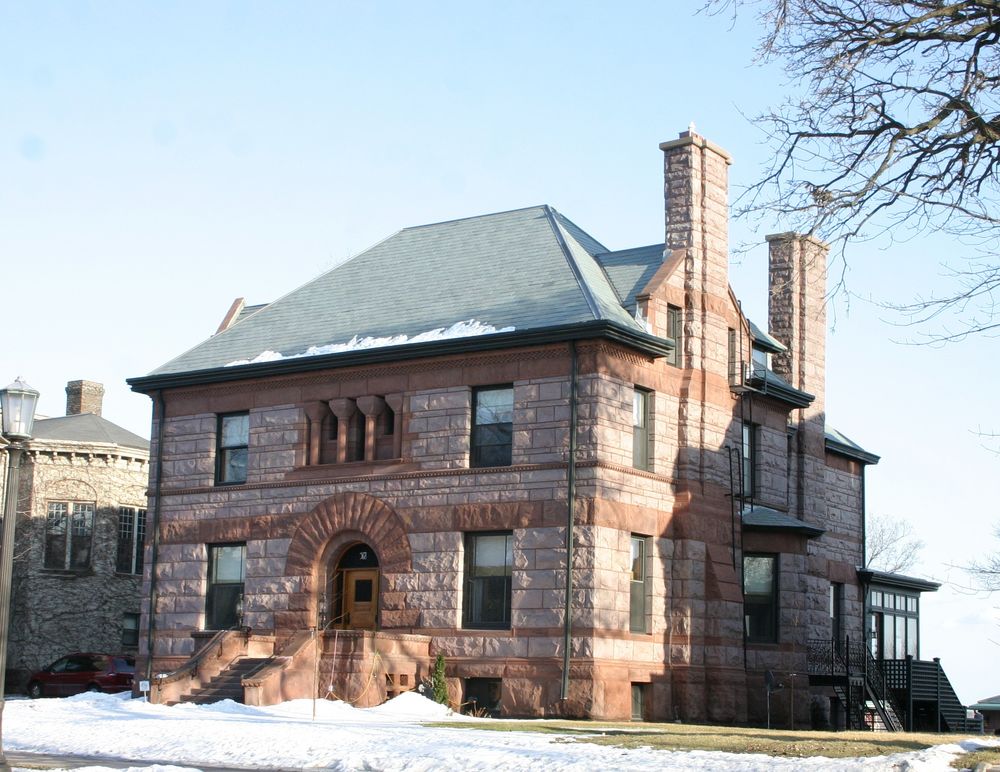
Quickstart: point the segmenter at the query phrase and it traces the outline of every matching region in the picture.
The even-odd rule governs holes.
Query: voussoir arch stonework
[[[363,493],[347,492],[329,497],[314,507],[302,520],[293,533],[287,555],[285,576],[315,576],[332,540],[340,533],[351,532],[360,536],[376,551],[382,572],[405,573],[411,571],[411,557],[408,539],[402,521],[393,509],[381,500]]]

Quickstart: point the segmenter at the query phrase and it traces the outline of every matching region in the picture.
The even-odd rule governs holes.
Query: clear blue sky
[[[5,3],[0,6],[0,249],[4,271],[4,318],[20,332],[5,335],[2,380],[21,375],[42,392],[41,412],[62,415],[65,381],[82,378],[106,384],[105,417],[148,437],[150,401],[128,391],[123,379],[147,372],[211,334],[235,296],[254,303],[270,301],[402,227],[542,203],[550,203],[614,249],[663,240],[661,156],[657,146],[695,121],[699,132],[731,151],[733,189],[750,182],[768,156],[750,117],[786,92],[781,71],[752,65],[756,20],[699,15],[694,2],[408,3]],[[993,547],[992,525],[1000,519],[992,490],[1000,461],[975,430],[998,430],[993,386],[1000,378],[995,339],[982,337],[941,349],[899,345],[910,333],[892,326],[874,305],[840,296],[831,306],[827,404],[830,423],[884,459],[869,472],[869,511],[903,517],[928,545],[914,574],[963,584],[965,576],[951,567]],[[922,657],[940,656],[965,703],[1000,692],[998,600],[961,594],[949,586],[925,599]],[[865,244],[849,253],[849,286],[861,296],[900,301],[941,286],[940,262],[961,253],[955,244],[920,240]],[[730,279],[752,318],[766,322],[766,250],[754,249],[735,265]],[[781,224],[734,225],[732,242],[760,241]]]

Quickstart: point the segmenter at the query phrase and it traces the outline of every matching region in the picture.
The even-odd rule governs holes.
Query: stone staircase
[[[243,678],[252,674],[270,661],[270,657],[241,657],[233,662],[225,669],[213,678],[204,686],[181,696],[179,701],[183,703],[207,704],[229,699],[239,703],[244,703],[244,689],[242,683]]]

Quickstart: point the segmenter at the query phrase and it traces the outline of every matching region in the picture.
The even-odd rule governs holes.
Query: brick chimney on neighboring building
[[[815,395],[812,405],[798,412],[793,450],[790,468],[789,505],[793,512],[808,519],[824,512],[820,497],[825,485],[823,462],[825,450],[825,387],[826,303],[828,246],[814,238],[793,232],[766,236],[769,248],[769,332],[789,349],[773,356],[773,370],[797,389]]]
[[[100,416],[102,412],[102,405],[104,393],[104,387],[100,383],[83,380],[69,381],[65,389],[67,395],[66,416],[86,413],[90,413]]]

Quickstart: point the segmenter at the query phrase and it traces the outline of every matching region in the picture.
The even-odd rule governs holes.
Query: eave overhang
[[[857,574],[862,583],[879,585],[894,588],[921,592],[930,591],[936,591],[941,587],[940,583],[904,575],[880,571],[868,568],[857,568]]]
[[[880,456],[864,450],[859,447],[845,444],[827,436],[825,439],[825,448],[829,452],[855,460],[867,465],[876,465],[880,460]]]
[[[633,330],[605,320],[503,333],[498,333],[437,341],[381,347],[323,355],[294,357],[253,364],[218,367],[192,371],[146,375],[126,380],[133,391],[146,394],[162,389],[221,383],[347,367],[405,361],[424,358],[599,338],[624,345],[656,358],[668,355],[676,347],[673,340]]]
[[[745,507],[741,514],[743,530],[750,531],[776,533],[790,533],[809,538],[816,538],[825,534],[825,529],[813,526],[786,513],[767,507],[756,505],[752,507]]]
[[[747,383],[757,394],[768,397],[784,403],[794,408],[804,408],[810,406],[815,398],[812,394],[796,389],[765,369],[754,367]]]

